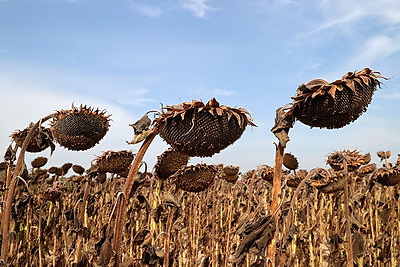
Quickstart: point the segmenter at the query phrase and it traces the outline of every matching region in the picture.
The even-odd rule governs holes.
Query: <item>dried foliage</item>
[[[269,212],[271,208],[271,184],[262,179],[260,167],[240,176],[235,184],[217,178],[205,191],[194,193],[178,190],[173,179],[164,180],[160,188],[154,174],[145,174],[135,180],[133,193],[128,204],[127,215],[121,247],[123,257],[121,266],[163,266],[166,255],[166,241],[168,241],[168,266],[267,266],[266,249],[273,234],[277,235],[276,261],[283,266],[332,266],[343,265],[346,260],[343,200],[342,190],[325,195],[313,186],[325,186],[339,177],[340,172],[329,170],[330,176],[325,172],[319,172],[301,192],[295,200],[291,228],[285,229],[286,213],[290,208],[288,204],[295,190],[289,187],[282,191],[283,202],[280,206],[280,215],[277,222]],[[22,183],[18,185],[12,209],[11,238],[9,262],[16,266],[73,266],[76,262],[75,255],[78,236],[82,234],[84,244],[79,266],[112,266],[114,259],[111,244],[113,236],[108,230],[117,193],[122,190],[125,179],[113,174],[102,183],[91,181],[86,204],[84,220],[80,221],[80,206],[88,177],[84,175],[78,180],[71,176],[56,176],[40,168],[28,169],[28,188]],[[399,262],[400,231],[399,226],[400,193],[398,185],[389,187],[378,184],[368,187],[371,173],[358,177],[361,168],[352,173],[350,181],[351,231],[353,235],[354,264],[360,266],[396,266]],[[294,173],[284,175],[283,179],[306,177],[307,170],[299,170]],[[225,175],[232,175],[239,170],[233,166],[218,166]],[[7,164],[3,164],[1,175],[7,170]],[[4,201],[4,194],[0,191],[0,201]],[[145,182],[152,179],[152,183]],[[380,173],[375,172],[374,177]]]

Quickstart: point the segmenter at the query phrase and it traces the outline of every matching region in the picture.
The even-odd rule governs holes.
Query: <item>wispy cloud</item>
[[[382,93],[381,96],[383,98],[393,100],[400,100],[400,92],[393,92],[391,93]]]
[[[212,91],[214,92],[213,93],[217,96],[234,96],[238,95],[238,93],[234,91],[223,89],[216,89]]]
[[[153,100],[145,96],[149,93],[147,89],[134,89],[119,95],[115,96],[115,100],[118,104],[122,105],[133,106],[144,106],[148,103],[153,101]]]
[[[212,97],[217,96],[215,97],[224,96],[238,96],[239,94],[235,91],[225,89],[217,88],[212,88],[196,87],[193,91],[198,95],[201,97]]]
[[[382,61],[386,59],[392,55],[400,50],[400,35],[390,37],[385,35],[379,35],[370,38],[366,40],[365,44],[358,49],[360,51],[354,57],[349,60],[353,64],[358,65],[362,64],[368,66],[378,61]]]
[[[363,11],[359,9],[355,9],[352,13],[348,14],[342,14],[342,16],[338,16],[334,18],[330,18],[323,21],[317,27],[310,31],[300,34],[299,37],[312,35],[329,28],[336,27],[340,27],[356,21],[364,16]]]
[[[208,3],[208,0],[183,0],[181,4],[182,8],[186,10],[190,11],[194,13],[196,17],[203,18],[207,17],[206,16],[206,13],[210,11],[215,11],[216,9],[206,4],[207,1]]]
[[[344,0],[337,1],[318,1],[312,4],[315,9],[316,6],[318,14],[322,16],[316,16],[315,28],[305,33],[302,33],[302,36],[312,35],[324,30],[334,27],[342,29],[346,31],[351,31],[360,28],[355,26],[356,23],[364,23],[367,25],[373,23],[375,25],[382,25],[392,27],[398,26],[400,23],[400,2],[397,0],[381,0],[383,1],[365,0],[358,3],[358,1],[352,2],[350,6],[348,1]]]
[[[295,1],[291,0],[260,0],[256,2],[256,5],[263,8],[267,9],[278,6],[286,5],[295,3]]]
[[[157,6],[139,4],[135,2],[131,1],[129,3],[130,8],[132,9],[139,14],[144,16],[151,17],[157,17],[161,16],[164,12],[160,7],[155,7]]]

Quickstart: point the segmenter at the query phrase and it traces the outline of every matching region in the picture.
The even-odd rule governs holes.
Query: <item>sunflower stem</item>
[[[281,182],[284,148],[280,142],[276,147],[275,163],[274,170],[272,193],[271,214],[274,214],[275,223],[277,224],[280,214],[276,212],[279,206],[281,195]],[[272,239],[270,244],[268,246],[268,257],[271,261],[272,266],[275,266],[276,243],[276,238],[277,236],[275,231]]]
[[[81,224],[81,228],[79,232],[78,231],[78,236],[76,248],[76,249],[75,261],[78,265],[81,260],[82,256],[83,238],[83,228],[88,226],[87,225],[86,220],[85,221],[87,206],[87,200],[89,195],[91,182],[91,176],[89,175],[87,179],[84,191],[83,201],[82,201],[80,210],[79,215],[79,220]]]
[[[347,266],[349,267],[353,266],[353,246],[351,230],[350,214],[349,205],[349,182],[348,167],[347,160],[344,160],[344,169],[345,175],[344,196],[344,207],[345,211],[346,229],[346,236],[347,242],[346,240],[347,246]]]
[[[125,217],[125,212],[127,209],[127,205],[134,181],[137,174],[143,158],[152,141],[158,133],[155,129],[145,140],[142,145],[137,154],[130,168],[129,172],[124,188],[124,195],[125,197],[120,200],[118,207],[118,211],[115,224],[114,242],[113,246],[115,254],[114,259],[114,266],[119,267],[121,260],[121,253],[120,248],[122,237],[122,233]]]
[[[1,255],[0,260],[7,264],[9,250],[9,231],[11,215],[11,211],[13,199],[18,180],[17,177],[21,171],[24,165],[25,157],[25,153],[27,148],[35,133],[38,129],[41,124],[46,121],[50,119],[58,113],[53,113],[47,116],[46,116],[41,119],[35,124],[30,129],[21,147],[17,162],[13,173],[10,181],[10,185],[9,189],[6,194],[6,198],[5,207],[1,220],[2,224],[2,238]]]

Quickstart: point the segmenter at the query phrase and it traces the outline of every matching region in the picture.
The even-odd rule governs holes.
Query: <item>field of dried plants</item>
[[[91,167],[85,170],[82,166],[67,162],[61,166],[51,166],[46,157],[37,157],[31,162],[25,162],[25,153],[36,153],[50,148],[50,156],[56,148],[54,142],[69,150],[83,151],[93,147],[105,136],[109,128],[109,116],[106,111],[83,106],[55,112],[11,134],[12,142],[4,154],[4,161],[0,163],[1,266],[248,266],[399,266],[400,250],[400,223],[399,208],[400,157],[394,162],[390,151],[376,151],[381,162],[371,163],[371,153],[362,154],[358,151],[341,150],[330,153],[326,160],[328,168],[300,169],[297,157],[284,151],[295,119],[312,127],[338,129],[354,121],[366,110],[382,75],[367,68],[359,72],[349,72],[339,80],[331,83],[317,79],[299,87],[292,103],[277,109],[275,123],[271,131],[277,138],[275,161],[271,166],[261,165],[243,174],[238,166],[212,165],[205,164],[189,165],[190,157],[212,157],[239,139],[247,126],[256,127],[246,109],[223,106],[214,97],[206,103],[195,100],[165,107],[159,112],[150,111],[133,124],[134,136],[128,144],[141,144],[137,154],[127,150],[106,151],[91,162]],[[159,156],[154,167],[148,167],[143,157],[157,134],[171,146]],[[154,113],[154,121],[149,118],[148,113]],[[41,125],[50,120],[47,126]]]
[[[267,246],[276,233],[276,261],[278,266],[342,266],[346,263],[345,221],[342,189],[328,195],[307,183],[296,197],[291,207],[295,187],[283,186],[283,196],[277,223],[270,213],[271,185],[264,166],[240,175],[237,181],[226,181],[221,173],[207,190],[198,193],[179,190],[172,182],[155,179],[152,172],[140,172],[135,179],[126,214],[121,247],[123,259],[120,266],[267,266]],[[111,175],[105,180],[77,174],[72,169],[64,173],[57,173],[45,166],[40,168],[29,168],[23,176],[28,185],[19,182],[12,208],[11,235],[9,262],[14,266],[107,266],[112,263],[112,226],[117,195],[126,179],[117,175]],[[398,266],[400,241],[399,186],[387,186],[376,183],[367,176],[354,172],[350,174],[349,200],[354,263],[358,266]],[[292,180],[294,175],[284,171],[284,179]],[[4,190],[5,171],[1,170],[1,182]],[[291,209],[292,213],[289,228],[288,214]],[[3,193],[0,201],[5,201]]]

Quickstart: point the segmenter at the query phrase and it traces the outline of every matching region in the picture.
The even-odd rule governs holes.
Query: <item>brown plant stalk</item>
[[[164,266],[167,267],[169,266],[169,247],[171,231],[173,223],[173,219],[176,209],[176,207],[169,207],[169,212],[167,224],[167,231],[165,239],[164,250]]]
[[[327,172],[328,175],[331,175],[330,174],[326,169],[322,168],[316,168],[312,170],[311,170],[308,175],[304,178],[303,179],[297,187],[294,193],[293,194],[290,205],[289,210],[287,216],[284,237],[285,240],[288,236],[292,221],[293,216],[293,212],[295,205],[298,194],[299,196],[300,191],[309,178],[313,176],[316,172],[323,171]]]
[[[284,145],[283,147],[280,142],[276,147],[275,163],[274,168],[274,173],[272,191],[271,214],[274,214],[276,225],[278,222],[279,215],[277,211],[280,202],[281,196],[281,182],[282,170],[284,150]],[[275,266],[276,243],[277,233],[274,233],[273,237],[270,244],[268,246],[268,257],[271,262],[272,266]]]
[[[11,180],[9,189],[6,194],[6,198],[5,207],[1,220],[2,224],[2,237],[1,256],[0,260],[6,263],[8,258],[9,250],[9,230],[12,204],[15,191],[17,184],[18,179],[17,178],[24,164],[25,154],[28,145],[41,124],[46,121],[50,119],[58,113],[53,113],[40,119],[37,123],[33,125],[25,139],[22,145],[13,174]]]
[[[346,234],[347,254],[347,265],[348,267],[352,267],[353,265],[353,246],[351,230],[350,214],[349,205],[349,182],[348,167],[347,160],[343,160],[345,176],[344,195],[344,207],[345,211],[346,229]]]
[[[145,139],[134,160],[130,168],[128,176],[126,180],[123,193],[125,197],[120,200],[118,207],[118,211],[115,224],[114,242],[113,245],[115,255],[114,258],[114,266],[119,267],[121,260],[121,254],[120,247],[122,238],[122,234],[125,217],[125,213],[127,209],[127,205],[134,181],[137,174],[143,158],[152,141],[158,133],[158,132],[155,128],[152,133]]]
[[[87,203],[88,196],[90,191],[91,178],[90,174],[86,182],[84,194],[83,199],[79,213],[79,219],[81,228],[78,234],[76,249],[75,262],[78,264],[81,260],[82,256],[83,236],[83,227],[86,227],[85,222],[85,218]]]

